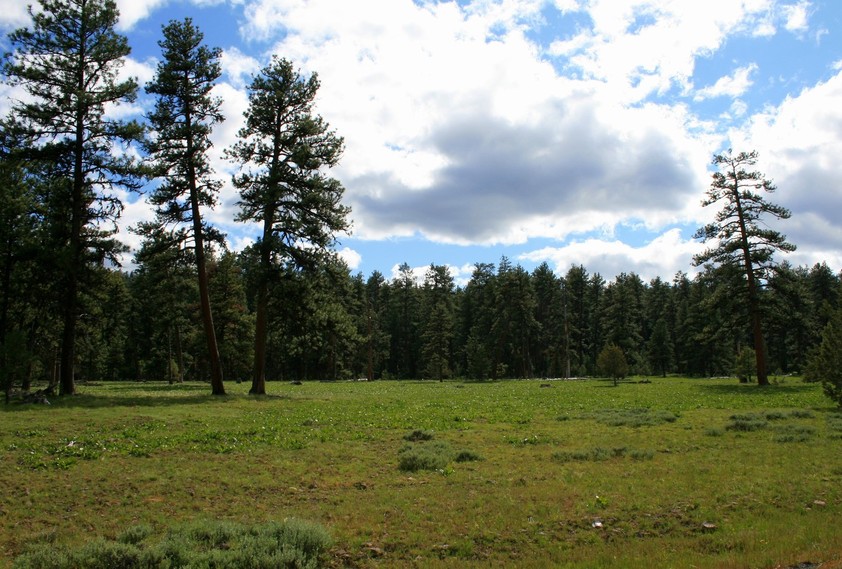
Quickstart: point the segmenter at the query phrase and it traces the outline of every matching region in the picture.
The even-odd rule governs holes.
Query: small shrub
[[[655,453],[651,450],[634,450],[630,452],[629,456],[634,460],[642,461],[643,460],[653,460]]]
[[[57,547],[50,544],[40,544],[27,547],[27,551],[15,559],[13,566],[14,569],[72,569],[72,564],[68,556],[66,549]]]
[[[762,416],[755,414],[743,414],[741,415],[732,415],[730,418],[731,422],[725,428],[728,430],[744,432],[750,432],[766,428],[768,424],[767,420]]]
[[[584,418],[590,418],[595,420],[600,423],[612,426],[627,426],[631,427],[654,426],[677,421],[678,416],[670,411],[660,410],[640,409],[607,409],[584,415]]]
[[[421,470],[443,470],[451,461],[455,456],[449,444],[442,442],[437,443],[418,445],[411,444],[404,447],[399,453],[399,469],[403,471],[414,472]]]
[[[707,436],[716,437],[723,436],[724,434],[724,430],[717,428],[709,428],[705,430],[705,435]]]
[[[477,453],[473,451],[467,450],[460,450],[456,455],[454,459],[457,463],[468,462],[479,461],[483,460],[482,456]]]
[[[814,414],[808,410],[793,410],[789,412],[789,416],[793,418],[806,419],[813,418]]]
[[[432,440],[434,437],[434,433],[430,431],[416,429],[403,437],[405,440],[413,442],[426,441]]]
[[[288,519],[281,523],[275,522],[249,527],[228,522],[201,521],[185,526],[173,528],[159,542],[143,547],[151,532],[147,525],[127,529],[116,541],[96,539],[75,550],[71,550],[44,543],[39,544],[16,559],[14,569],[139,568],[192,567],[233,568],[237,567],[314,569],[320,566],[320,559],[333,542],[323,526],[296,519]]]
[[[137,544],[143,541],[153,533],[151,526],[143,524],[130,527],[117,536],[117,542],[127,544]]]
[[[775,437],[775,441],[780,443],[797,442],[805,442],[811,439],[812,436],[815,432],[815,428],[809,426],[797,425],[787,425],[775,428],[779,434]]]

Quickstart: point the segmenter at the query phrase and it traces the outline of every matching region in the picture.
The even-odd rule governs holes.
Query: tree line
[[[239,253],[225,251],[208,256],[209,296],[214,312],[221,364],[229,380],[250,381],[253,373],[255,324],[259,302],[267,303],[266,377],[276,380],[391,379],[483,379],[580,377],[599,374],[598,356],[608,343],[621,347],[631,374],[710,376],[732,375],[753,343],[747,304],[734,294],[733,285],[712,267],[692,277],[680,272],[669,281],[656,278],[646,282],[635,273],[622,273],[610,282],[578,265],[559,276],[545,263],[530,272],[504,258],[496,264],[478,262],[468,283],[457,287],[446,265],[430,265],[421,283],[410,266],[403,264],[393,279],[375,271],[370,275],[354,274],[340,260],[332,259],[304,268],[287,265],[261,301],[258,245]],[[198,286],[192,266],[175,264],[138,252],[138,268],[130,273],[102,267],[90,275],[79,303],[82,308],[77,347],[77,376],[83,380],[212,380],[212,369],[203,330]],[[838,306],[842,279],[823,263],[810,268],[781,265],[759,296],[765,321],[769,370],[776,375],[802,372]],[[12,356],[26,361],[16,381],[52,380],[61,340],[47,302],[22,280],[11,305],[15,327]],[[748,382],[753,372],[753,354],[741,378]]]
[[[260,225],[257,242],[239,254],[227,251],[223,235],[207,221],[206,210],[215,206],[222,183],[209,160],[212,129],[224,119],[212,90],[221,74],[219,49],[205,46],[203,35],[189,18],[172,21],[162,28],[161,58],[154,77],[143,89],[155,102],[144,122],[123,120],[119,107],[135,103],[140,87],[134,79],[119,79],[120,67],[130,51],[126,38],[114,31],[118,16],[113,0],[40,0],[40,10],[30,10],[32,25],[8,35],[14,50],[3,58],[4,82],[25,92],[0,125],[0,367],[6,393],[42,378],[64,395],[74,393],[76,379],[195,379],[210,382],[214,394],[225,394],[223,377],[252,383],[251,393],[265,394],[266,380],[462,377],[476,379],[583,376],[598,373],[600,352],[608,345],[620,350],[631,374],[739,375],[766,384],[769,374],[803,371],[838,303],[840,278],[822,263],[811,268],[776,263],[773,254],[795,249],[765,223],[768,218],[788,219],[790,212],[764,198],[776,188],[754,167],[757,153],[719,154],[705,205],[722,205],[715,221],[699,230],[697,237],[713,245],[694,259],[699,275],[645,282],[635,273],[622,273],[611,282],[579,265],[558,276],[545,264],[530,272],[504,258],[496,264],[478,262],[468,283],[457,288],[446,266],[431,264],[420,284],[405,263],[390,280],[380,273],[354,275],[332,252],[338,233],[348,229],[350,210],[341,203],[344,188],[327,173],[341,158],[344,142],[312,108],[320,84],[316,74],[304,78],[289,61],[275,57],[251,81],[244,127],[225,155],[238,169],[231,182],[240,193],[238,220]],[[117,260],[126,250],[115,236],[126,193],[145,189],[156,218],[131,229],[143,238],[132,273],[120,270]]]

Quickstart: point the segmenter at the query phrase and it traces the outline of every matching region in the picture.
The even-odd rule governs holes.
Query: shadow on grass
[[[735,382],[734,384],[705,384],[701,383],[696,385],[696,389],[712,394],[727,395],[737,395],[749,397],[762,397],[810,392],[815,390],[815,386],[806,383],[794,384],[784,384],[760,386],[755,383],[739,383]]]
[[[29,410],[36,408],[50,409],[73,408],[93,409],[115,407],[162,407],[180,405],[189,405],[246,400],[259,402],[268,401],[289,400],[289,396],[284,394],[255,396],[237,393],[220,396],[210,394],[210,384],[192,383],[176,384],[144,382],[119,382],[93,383],[81,383],[77,385],[77,394],[70,396],[56,396],[48,397],[49,405],[26,403],[14,401],[6,405],[0,405],[0,409],[11,412]]]

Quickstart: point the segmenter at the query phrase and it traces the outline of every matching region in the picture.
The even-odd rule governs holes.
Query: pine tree
[[[822,333],[822,341],[811,356],[805,371],[805,381],[821,381],[826,394],[842,408],[842,308],[838,308],[834,313]]]
[[[723,202],[723,206],[716,216],[715,221],[698,230],[695,237],[707,242],[712,240],[716,242],[715,246],[694,257],[694,264],[698,266],[707,263],[729,268],[740,267],[745,281],[745,289],[757,366],[757,381],[760,386],[769,384],[761,312],[760,291],[769,271],[773,266],[773,256],[776,251],[790,252],[795,250],[795,246],[787,242],[784,235],[766,226],[766,218],[788,219],[791,214],[786,208],[767,201],[757,190],[772,193],[776,188],[761,172],[745,170],[757,163],[757,152],[741,152],[735,156],[729,152],[715,156],[712,163],[721,169],[714,173],[712,182],[702,206],[707,206]]]
[[[422,336],[423,342],[422,352],[425,360],[425,376],[441,381],[451,375],[451,347],[453,336],[453,279],[446,266],[437,265],[431,265],[425,276],[424,292],[425,300],[425,319]]]
[[[17,29],[9,35],[14,52],[3,67],[10,84],[22,86],[29,96],[27,101],[14,104],[13,112],[30,147],[30,158],[50,164],[55,178],[49,188],[45,204],[54,210],[49,218],[53,224],[52,258],[61,282],[62,332],[60,366],[60,394],[75,393],[76,337],[80,309],[79,300],[86,270],[110,257],[113,261],[122,248],[113,237],[116,230],[114,223],[121,213],[122,203],[112,190],[117,186],[133,190],[140,187],[142,171],[128,152],[116,157],[114,147],[139,142],[144,130],[137,122],[120,121],[106,116],[106,106],[134,101],[137,91],[135,80],[117,81],[117,74],[130,50],[126,38],[113,30],[119,18],[114,0],[40,0],[40,10],[29,9],[33,27]]]
[[[249,88],[249,107],[245,114],[246,125],[239,133],[239,140],[229,152],[229,157],[246,171],[233,179],[241,194],[239,221],[261,223],[262,231],[257,245],[260,251],[253,374],[251,394],[265,394],[265,367],[268,331],[268,286],[279,264],[313,265],[313,256],[325,251],[335,243],[335,233],[348,229],[348,208],[340,204],[344,189],[338,181],[325,175],[324,169],[337,165],[343,150],[343,142],[322,118],[314,114],[313,105],[320,85],[316,74],[304,79],[288,60],[273,57],[272,62],[254,78]]]
[[[170,235],[179,246],[191,241],[197,271],[202,317],[210,362],[212,394],[224,396],[223,374],[209,296],[206,244],[208,240],[221,240],[221,235],[203,221],[201,209],[215,206],[221,183],[216,179],[208,157],[212,127],[223,120],[220,110],[221,101],[210,94],[221,72],[219,61],[221,50],[203,46],[203,35],[189,17],[182,21],[172,21],[163,28],[163,40],[159,41],[163,58],[158,65],[156,76],[146,87],[146,92],[157,96],[154,112],[149,116],[149,121],[157,136],[148,146],[150,155],[163,178],[162,182],[152,193],[149,200],[156,208],[156,226],[172,228]]]

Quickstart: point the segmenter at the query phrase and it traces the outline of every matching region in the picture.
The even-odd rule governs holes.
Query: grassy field
[[[79,544],[97,537],[112,538],[140,523],[163,535],[174,524],[207,519],[254,524],[294,517],[323,525],[334,539],[325,563],[338,567],[749,567],[842,566],[842,415],[816,386],[792,380],[763,389],[729,380],[668,378],[616,386],[604,381],[412,382],[270,383],[267,398],[249,397],[246,385],[227,384],[228,397],[211,397],[208,386],[122,383],[80,386],[81,394],[44,405],[9,405],[0,411],[0,566],[8,566],[29,544]],[[425,456],[443,460],[424,471]]]

